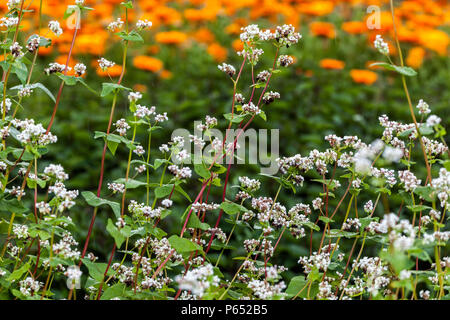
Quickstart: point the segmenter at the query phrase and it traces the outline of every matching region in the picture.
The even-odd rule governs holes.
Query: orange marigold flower
[[[327,15],[333,12],[334,8],[334,3],[331,1],[310,1],[312,2],[304,3],[299,5],[299,11],[302,13],[310,15],[318,16],[322,16]]]
[[[167,44],[180,44],[186,41],[188,36],[184,33],[179,31],[168,31],[166,32],[160,32],[155,35],[155,40],[160,43]]]
[[[159,75],[162,79],[168,79],[172,77],[172,72],[171,72],[168,70],[162,70]]]
[[[355,69],[350,70],[350,75],[352,79],[355,83],[358,83],[370,85],[374,83],[377,79],[377,74],[374,72],[367,70]]]
[[[217,62],[222,62],[226,60],[227,56],[227,49],[223,47],[216,43],[212,43],[214,44],[209,45],[207,51]]]
[[[309,26],[312,34],[318,36],[323,36],[329,38],[333,38],[336,36],[336,32],[333,24],[332,23],[324,22],[312,22]]]
[[[209,29],[205,28],[200,28],[200,29],[196,31],[193,35],[194,39],[195,39],[199,42],[204,43],[210,43],[214,41],[215,40],[215,36],[214,35]]]
[[[100,68],[97,68],[96,71],[97,75],[101,76],[102,77],[108,77],[108,75],[112,77],[119,77],[122,72],[122,66],[116,64],[116,65],[113,66],[104,71]]]
[[[438,53],[439,55],[443,56],[447,55],[447,49],[450,41],[447,33],[443,31],[434,29],[427,29],[419,31],[420,42],[424,47],[434,51]]]
[[[342,70],[345,66],[345,64],[343,61],[334,59],[330,59],[326,58],[328,59],[322,59],[320,62],[320,67],[324,69]]]
[[[362,34],[366,32],[367,30],[366,24],[364,22],[358,21],[347,21],[349,22],[344,22],[341,27],[344,31],[350,34]]]
[[[418,68],[422,65],[423,61],[426,51],[421,47],[414,47],[410,49],[407,57],[406,60],[407,65],[413,68]]]
[[[244,49],[244,45],[243,42],[239,39],[237,39],[232,42],[232,46],[235,51],[242,51]]]
[[[140,55],[141,56],[136,56],[133,60],[133,64],[136,68],[152,72],[156,72],[160,71],[163,67],[163,63],[162,61],[158,59],[153,57]]]

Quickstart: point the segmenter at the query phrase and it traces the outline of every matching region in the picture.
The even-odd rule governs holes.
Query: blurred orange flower
[[[406,64],[411,67],[414,68],[419,68],[422,64],[425,56],[426,50],[421,47],[414,47],[409,50],[409,51],[408,55],[406,59]]]
[[[310,15],[321,16],[329,14],[334,11],[334,3],[331,1],[310,1],[312,2],[303,3],[299,5],[299,11],[302,13]]]
[[[207,50],[210,55],[218,62],[222,62],[226,60],[227,56],[227,49],[223,47],[216,43],[214,43],[210,45]]]
[[[440,55],[445,56],[447,55],[447,48],[450,42],[449,37],[447,33],[443,31],[435,29],[426,29],[424,30],[420,30],[419,35],[420,42],[424,47],[432,50],[436,52]]]
[[[352,79],[355,83],[358,83],[370,85],[374,83],[377,79],[378,77],[376,73],[368,70],[358,69],[353,69],[350,71],[350,75]]]
[[[311,33],[316,36],[323,36],[329,38],[333,38],[336,36],[336,32],[333,24],[332,23],[324,22],[313,22],[309,25]]]
[[[343,61],[334,59],[322,59],[320,62],[320,67],[324,69],[342,70],[345,66],[345,64]]]
[[[160,43],[167,44],[180,44],[186,41],[188,36],[184,33],[179,31],[168,31],[166,32],[160,32],[155,35],[155,40]]]
[[[358,21],[350,21],[348,22],[344,22],[341,27],[344,31],[350,34],[362,34],[366,32],[367,30],[366,24],[364,22]]]
[[[163,63],[162,61],[158,59],[153,57],[140,55],[141,56],[136,56],[133,60],[133,64],[136,68],[152,72],[156,72],[160,71],[163,67]]]
[[[114,65],[113,67],[109,68],[105,71],[98,67],[96,70],[97,75],[101,76],[102,77],[108,77],[108,75],[112,77],[119,77],[122,72],[122,66],[118,65]]]

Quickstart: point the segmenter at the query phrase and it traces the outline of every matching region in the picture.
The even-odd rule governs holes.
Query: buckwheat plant
[[[162,145],[152,146],[152,133],[163,130],[170,117],[161,106],[143,105],[144,94],[124,85],[129,47],[143,41],[142,33],[153,25],[149,20],[139,20],[133,27],[128,16],[133,7],[132,1],[120,4],[125,16],[113,19],[106,27],[122,44],[122,71],[118,78],[102,84],[99,94],[82,79],[88,67],[80,63],[73,66],[74,75],[68,75],[70,57],[77,33],[75,28],[66,64],[51,63],[43,68],[47,76],[62,79],[56,98],[43,84],[32,81],[37,51],[52,42],[39,32],[22,43],[18,35],[23,14],[29,14],[23,1],[11,1],[10,13],[1,22],[5,39],[2,44],[5,55],[2,80],[0,168],[0,230],[2,237],[0,264],[0,297],[6,299],[151,299],[174,300],[228,299],[235,300],[297,299],[324,300],[353,299],[445,299],[449,297],[449,273],[447,209],[450,203],[450,160],[441,119],[433,113],[433,106],[420,99],[413,108],[404,76],[414,76],[416,71],[404,66],[399,45],[400,67],[391,61],[388,44],[379,35],[373,46],[389,61],[376,64],[400,73],[413,123],[403,123],[384,114],[379,116],[381,136],[372,142],[354,136],[325,135],[326,148],[277,158],[278,174],[236,177],[237,185],[229,186],[239,138],[257,117],[266,121],[271,114],[271,106],[284,95],[269,88],[275,75],[294,64],[295,58],[288,55],[290,47],[298,44],[302,37],[291,24],[264,30],[254,24],[244,27],[240,35],[244,50],[237,53],[242,62],[238,67],[223,62],[216,70],[230,80],[231,107],[223,116],[207,115],[196,128],[203,134],[186,137],[174,135]],[[102,155],[98,171],[97,192],[70,190],[65,186],[70,176],[60,164],[41,165],[50,145],[58,142],[51,130],[64,86],[78,83],[111,103],[106,131],[96,131],[93,138],[102,140]],[[55,104],[47,129],[32,119],[18,119],[19,106],[26,107],[36,89],[43,90]],[[104,262],[89,251],[99,209],[106,217],[105,230],[114,241]],[[295,271],[281,264],[279,244],[287,238],[296,246],[309,249],[299,259]],[[70,209],[88,203],[91,221],[86,231],[70,218]],[[117,150],[127,155],[125,170],[117,180],[105,169],[107,160],[120,170]],[[98,57],[98,67],[107,73],[117,62],[108,57]],[[216,138],[212,130],[237,128],[237,136]],[[48,28],[57,36],[62,30],[59,21],[51,20]],[[67,10],[69,16],[77,7],[82,11],[89,10],[81,0]],[[321,190],[311,198],[301,197],[303,189]],[[117,103],[127,104],[126,114],[116,116]],[[264,194],[264,183],[277,185],[273,194]],[[8,79],[15,74],[20,85],[8,88]],[[263,64],[265,54],[275,55],[269,66]],[[167,221],[175,224],[170,235],[165,227]],[[246,72],[251,83],[242,84],[241,77]],[[296,203],[282,203],[283,195]],[[75,239],[75,230],[84,239]],[[418,151],[424,155],[415,160]],[[198,150],[204,151],[199,159]]]

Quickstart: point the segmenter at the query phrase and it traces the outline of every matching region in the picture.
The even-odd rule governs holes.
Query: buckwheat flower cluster
[[[136,28],[139,30],[143,30],[151,27],[152,26],[152,22],[151,22],[146,19],[142,19],[144,20],[138,20],[136,24]]]
[[[35,124],[34,120],[30,119],[20,120],[14,119],[11,124],[17,129],[21,131],[17,135],[17,139],[24,144],[30,144],[43,146],[47,145],[51,143],[56,143],[58,138],[51,133],[46,133],[46,129],[43,128],[42,124]]]
[[[168,168],[168,169],[176,178],[181,179],[187,179],[191,177],[192,175],[192,170],[188,167],[184,167],[180,168],[179,166],[175,165],[170,165]]]
[[[49,29],[57,36],[60,36],[63,32],[62,28],[61,27],[59,22],[57,21],[50,21],[48,25]]]
[[[148,117],[155,113],[156,107],[154,106],[150,107],[150,110],[148,107],[144,106],[138,104],[137,106],[136,104],[136,110],[134,114],[137,118],[143,118]]]
[[[118,120],[114,125],[116,126],[117,130],[117,131],[121,136],[125,136],[127,132],[127,130],[131,128],[128,124],[125,119],[121,118],[123,119]]]
[[[417,134],[414,123],[407,124],[403,124],[395,121],[390,121],[387,115],[383,115],[379,117],[380,124],[385,128],[382,138],[386,143],[390,143],[392,146],[402,148],[400,149],[405,149],[404,142],[399,140],[396,136],[397,136],[406,131],[410,132],[408,138],[412,140],[416,138]],[[405,157],[407,154],[405,151]]]
[[[14,59],[18,59],[22,57],[25,54],[22,51],[22,45],[21,47],[17,41],[10,46],[10,50],[12,55],[14,58]]]
[[[269,91],[271,92],[266,92],[263,97],[263,101],[265,104],[269,104],[275,101],[275,99],[280,99],[280,94],[277,92]]]
[[[421,183],[421,180],[416,177],[411,171],[407,170],[402,170],[404,171],[398,171],[398,175],[401,182],[404,186],[405,190],[408,192],[414,191]]]
[[[245,101],[245,97],[240,93],[236,93],[235,95],[235,99],[237,103],[244,103]]]
[[[119,30],[123,27],[124,23],[119,17],[117,20],[112,22],[108,24],[107,29],[107,30],[111,32],[115,32]]]
[[[259,25],[254,24],[243,27],[242,26],[241,31],[240,38],[242,42],[251,42],[259,40],[260,30],[258,26]]]
[[[159,114],[155,115],[155,120],[158,124],[159,123],[163,122],[168,121],[167,113],[165,111],[163,114]]]
[[[218,69],[227,74],[228,76],[233,77],[235,75],[236,71],[236,70],[232,65],[224,63],[221,64],[223,65],[218,65]]]
[[[74,260],[78,260],[80,256],[80,252],[75,249],[72,249],[71,246],[77,246],[78,244],[70,233],[66,232],[63,236],[63,238],[57,243],[53,245],[53,252],[58,256],[67,259]]]
[[[399,148],[395,148],[388,146],[386,146],[382,155],[384,159],[388,161],[389,162],[399,162],[402,157],[404,156],[404,152],[403,150]]]
[[[31,53],[33,53],[39,48],[40,42],[40,36],[36,35],[34,35],[30,37],[26,46],[27,50]]]
[[[53,193],[58,199],[59,204],[58,209],[58,210],[62,211],[66,209],[69,209],[76,204],[74,201],[78,196],[80,191],[76,190],[67,190],[63,183],[61,182],[56,182],[55,185],[49,187],[49,193]]]
[[[205,120],[205,124],[202,123],[197,126],[197,129],[204,131],[211,128],[215,127],[218,123],[218,122],[217,118],[206,115]]]
[[[437,196],[440,201],[440,204],[442,208],[446,207],[449,208],[450,206],[450,171],[448,171],[444,168],[439,169],[439,177],[432,180],[432,185],[435,190],[436,190]]]
[[[371,173],[373,177],[380,179],[384,179],[384,180],[387,185],[387,186],[392,187],[397,183],[397,181],[395,177],[395,171],[393,170],[383,168],[377,169],[379,168],[372,168]]]
[[[239,176],[240,187],[249,192],[253,192],[259,190],[259,189],[261,185],[260,181],[256,180],[257,179],[252,179],[245,176],[241,176],[240,178]]]
[[[7,113],[9,112],[12,105],[12,101],[8,98],[6,98],[6,99],[0,101],[0,105],[1,113],[5,112]],[[4,111],[4,104],[6,107],[6,111]]]
[[[259,48],[248,48],[241,51],[237,52],[238,56],[241,56],[246,58],[249,62],[250,63],[254,65],[258,62],[260,57],[261,57],[264,52],[264,50]]]
[[[42,282],[36,281],[31,277],[27,277],[25,280],[21,280],[19,283],[20,289],[19,289],[21,293],[25,296],[32,296],[33,294],[38,292],[43,284]]]
[[[113,67],[115,64],[115,63],[106,59],[102,57],[98,61],[97,59],[100,69],[101,67],[102,71],[106,71],[109,68]]]
[[[82,274],[82,272],[79,268],[75,267],[69,267],[65,273],[64,274],[72,284],[75,284],[79,282]]]
[[[382,54],[387,56],[388,54],[389,56],[389,46],[383,39],[381,35],[377,35],[374,41],[374,47]]]
[[[272,284],[266,281],[265,281],[254,279],[255,280],[251,280],[248,284],[248,288],[252,290],[254,295],[258,298],[264,300],[270,299],[274,297],[274,296],[281,295],[283,290],[287,287],[283,281],[282,281],[276,284]]]
[[[115,193],[123,193],[125,190],[125,185],[121,183],[108,183],[107,185],[109,190],[112,190],[114,194]]]
[[[0,25],[1,27],[5,27],[8,29],[17,25],[18,23],[18,17],[3,17],[1,18],[0,19]]]
[[[59,181],[64,181],[68,179],[69,177],[70,176],[66,173],[65,172],[63,167],[59,164],[51,164],[44,168],[44,174],[47,175],[48,178],[54,178]]]
[[[361,224],[358,218],[350,218],[342,225],[343,230],[350,230],[353,228],[357,231],[359,231],[359,229],[361,226]]]
[[[20,89],[19,89],[17,94],[20,98],[29,97],[33,92],[32,87],[29,85],[25,85],[25,86]]]
[[[422,139],[426,153],[431,156],[439,156],[444,154],[448,151],[448,147],[444,144],[434,140],[432,140],[426,137],[422,137]]]
[[[431,115],[427,118],[426,123],[427,125],[433,127],[440,124],[442,120],[441,118],[435,115]]]
[[[9,11],[13,10],[11,9],[16,9],[20,7],[21,0],[8,0],[7,5]]]
[[[82,63],[78,63],[74,66],[74,70],[77,76],[82,76],[86,71],[86,66]]]
[[[44,72],[48,75],[56,73],[63,73],[66,69],[66,65],[53,62],[55,63],[50,63],[48,68],[44,69]],[[67,71],[69,71],[72,69],[69,67],[67,67]]]
[[[257,76],[256,75],[256,80],[259,82],[267,82],[268,78],[269,80],[270,72],[266,70],[262,70],[264,71],[259,72]]]
[[[212,211],[217,209],[221,206],[219,204],[211,203],[201,203],[197,202],[191,205],[194,212],[201,212]]]
[[[370,213],[372,212],[374,208],[372,200],[367,201],[364,205],[364,210],[366,213]]]
[[[419,114],[427,114],[431,113],[431,110],[428,104],[422,99],[420,99],[418,105],[415,107],[419,110]]]
[[[153,209],[152,208],[151,206],[146,206],[146,205],[142,203],[140,204],[135,201],[136,200],[131,200],[128,206],[128,211],[138,218],[142,217],[146,219],[151,218],[159,218],[161,214],[161,208],[157,208]]]
[[[145,150],[141,145],[137,145],[135,149],[132,151],[139,156],[141,156],[145,154]]]
[[[178,275],[175,280],[178,284],[180,289],[190,291],[195,295],[201,298],[209,288],[218,286],[220,281],[219,277],[214,274],[214,270],[212,264],[208,264],[203,266],[190,270],[184,275]]]
[[[329,266],[331,262],[330,257],[330,252],[326,251],[327,250],[322,250],[321,253],[315,252],[312,253],[312,255],[299,258],[298,263],[303,266],[305,274],[309,274],[315,266],[319,271],[327,271],[328,267]]]
[[[259,114],[261,111],[258,106],[254,105],[251,101],[249,104],[244,104],[242,107],[242,111],[245,112],[255,114]]]
[[[375,294],[379,290],[383,288],[388,286],[390,282],[390,278],[384,275],[388,272],[388,267],[385,265],[383,263],[379,257],[363,257],[358,261],[354,260],[353,267],[357,270],[362,270],[364,274],[366,281],[366,285],[369,292]]]
[[[277,65],[283,67],[287,67],[292,64],[294,63],[294,62],[293,58],[287,55],[282,55],[278,58],[277,63]]]
[[[142,99],[142,94],[139,92],[130,92],[128,95],[128,100],[131,102],[135,102],[141,99]]]
[[[295,27],[290,24],[285,24],[281,26],[277,26],[274,36],[276,40],[280,45],[288,47],[297,43],[302,37],[299,33],[295,32]]]
[[[14,225],[13,230],[13,232],[17,239],[27,239],[29,236],[28,230],[28,226],[24,225]]]

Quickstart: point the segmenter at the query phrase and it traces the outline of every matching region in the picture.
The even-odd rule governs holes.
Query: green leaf
[[[421,198],[429,202],[433,202],[435,198],[434,191],[432,187],[430,186],[419,186],[414,189],[414,193],[418,195]]]
[[[417,72],[413,69],[409,67],[404,67],[398,66],[383,62],[377,62],[370,65],[372,67],[377,66],[382,67],[388,70],[397,72],[405,76],[410,76],[408,77],[416,76],[417,74]]]
[[[56,102],[56,100],[54,96],[43,84],[39,83],[35,83],[27,86],[26,87],[33,89],[37,88],[40,89],[50,97],[53,102]],[[18,85],[13,87],[12,86],[11,90],[20,90],[24,88],[26,86],[22,85]]]
[[[205,223],[202,223],[196,214],[191,214],[187,226],[189,228],[193,228],[205,230],[211,229],[210,228],[209,224]]]
[[[180,237],[176,235],[172,235],[168,240],[172,248],[176,250],[177,252],[182,253],[188,252],[197,251],[197,250],[203,252],[202,247],[201,247],[197,244],[196,244],[189,240],[184,238],[180,238]]]
[[[111,219],[108,219],[107,225],[106,229],[111,236],[113,237],[117,246],[117,248],[120,248],[126,238],[114,224]]]
[[[7,212],[12,213],[10,212],[19,213],[24,213],[29,211],[29,208],[25,207],[22,203],[15,198],[14,199],[8,200],[4,199],[0,200],[0,211]]]
[[[303,290],[299,295],[300,298],[306,298],[307,290],[306,286],[307,282],[304,276],[296,276],[291,279],[291,280],[285,292],[288,296],[288,297],[292,297],[296,296],[303,288]]]
[[[224,114],[224,118],[227,120],[231,121],[233,123],[238,123],[242,122],[245,118],[246,116],[245,114],[241,115],[232,114],[230,113],[226,113],[228,114]]]
[[[319,219],[319,220],[323,221],[323,222],[328,224],[332,222],[333,222],[335,221],[329,218],[324,216],[320,216]]]
[[[23,274],[25,274],[28,270],[30,267],[30,263],[28,262],[18,269],[11,273],[7,279],[7,281],[17,280],[21,278]]]
[[[234,215],[240,212],[244,212],[248,211],[246,208],[238,204],[231,202],[223,202],[220,206],[221,209],[228,214],[233,215]]]
[[[432,208],[428,206],[422,205],[410,205],[406,207],[413,212],[418,212],[426,210],[431,210]]]
[[[163,198],[169,195],[171,192],[173,188],[173,184],[168,184],[159,187],[154,190],[155,196],[155,197],[159,199],[159,198]]]
[[[102,88],[101,97],[104,97],[116,90],[124,90],[131,91],[131,89],[115,83],[102,83]]]
[[[209,179],[211,176],[210,172],[209,171],[203,163],[201,164],[195,164],[194,167],[195,172],[201,177],[205,179]]]
[[[120,204],[115,202],[104,199],[98,197],[93,193],[89,191],[80,192],[88,204],[94,207],[97,207],[102,205],[106,205],[110,206],[117,218],[120,217]]]
[[[117,283],[106,289],[102,295],[100,300],[111,300],[112,298],[121,297],[126,287],[125,284],[121,283]]]
[[[89,271],[89,275],[95,280],[98,282],[100,282],[103,280],[105,271],[107,267],[107,263],[95,263],[90,261],[90,260],[86,258],[84,259],[83,260],[83,264],[87,267]]]
[[[132,179],[128,179],[128,181],[127,182],[125,178],[121,178],[114,181],[116,183],[121,183],[125,185],[127,189],[134,189],[144,185],[147,185],[147,183],[145,182]]]
[[[143,38],[141,36],[137,31],[134,30],[129,33],[127,33],[124,31],[115,34],[117,35],[121,38],[127,41],[140,42],[144,42]]]

